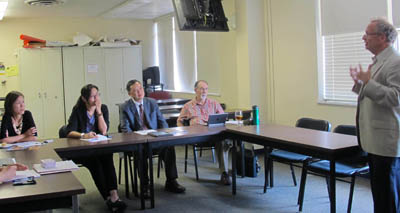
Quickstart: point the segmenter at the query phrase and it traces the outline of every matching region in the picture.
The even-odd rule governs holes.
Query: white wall
[[[101,36],[116,36],[125,37],[142,40],[143,54],[143,67],[154,65],[153,21],[149,20],[106,19],[94,18],[60,18],[44,19],[40,18],[20,19],[11,19],[5,18],[0,24],[0,62],[4,62],[6,66],[16,65],[17,62],[15,53],[17,48],[22,47],[23,41],[19,39],[20,34],[24,34],[46,40],[57,41],[71,41],[76,32],[84,33],[95,39]],[[0,96],[4,96],[9,90],[19,90],[19,77],[10,77],[0,76],[0,81],[6,81],[6,84],[0,84]]]
[[[276,123],[290,125],[294,125],[296,120],[301,117],[308,117],[325,119],[331,122],[333,126],[340,124],[355,124],[355,107],[324,105],[318,104],[318,84],[317,55],[316,36],[315,13],[316,8],[315,1],[309,0],[268,0],[270,3],[271,19],[272,41],[274,88],[274,100],[273,104],[275,109],[274,114]]]
[[[235,18],[236,28],[231,28],[229,33],[216,33],[213,41],[216,45],[210,49],[204,51],[218,52],[220,64],[217,68],[221,70],[220,94],[211,97],[227,104],[228,108],[244,107],[248,108],[253,105],[251,95],[259,85],[252,85],[252,79],[260,80],[267,77],[266,84],[260,86],[266,90],[259,92],[267,101],[267,118],[276,123],[288,125],[293,125],[299,117],[309,117],[325,119],[331,121],[334,126],[340,124],[354,124],[355,114],[355,107],[323,105],[317,103],[318,97],[317,56],[315,14],[315,0],[264,0],[264,10],[258,10],[257,14],[248,15],[250,7],[244,0],[224,0],[223,4],[226,16],[231,20]],[[8,66],[16,63],[14,52],[16,48],[22,46],[22,41],[18,39],[21,33],[49,40],[71,40],[75,32],[83,32],[95,38],[101,35],[121,35],[143,40],[143,67],[153,66],[153,21],[110,20],[98,19],[53,19],[49,20],[37,19],[4,19],[0,24],[0,45],[2,49],[0,53],[0,62],[5,62]],[[261,45],[256,52],[265,52],[265,63],[264,67],[257,63],[253,64],[249,47],[254,46],[249,40],[259,37],[262,33],[266,43]],[[0,77],[0,80],[7,80],[6,86],[0,85],[0,96],[14,88],[19,88],[17,78]],[[252,16],[262,18],[263,14],[265,21],[265,29],[260,32],[259,24],[251,21]],[[181,94],[173,93],[174,97],[181,97],[192,98],[194,94]],[[252,68],[257,72],[251,72]]]

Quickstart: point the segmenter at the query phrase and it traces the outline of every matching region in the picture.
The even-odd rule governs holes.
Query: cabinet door
[[[124,93],[123,87],[124,89],[123,76],[124,67],[123,60],[123,48],[103,48],[104,54],[106,75],[107,91],[108,104],[110,125],[109,132],[113,133],[118,132],[119,118],[119,110],[117,104],[122,103],[124,96],[123,91]]]
[[[106,75],[104,67],[104,55],[103,50],[102,48],[90,47],[86,47],[88,48],[84,48],[84,68],[85,78],[86,84],[92,84],[96,85],[99,89],[100,93],[105,93],[105,95],[101,95],[102,102],[106,104],[108,103],[106,92],[107,91],[106,80]]]
[[[41,60],[42,62],[42,50],[28,49],[19,49],[19,59],[20,79],[21,91],[24,95],[26,109],[32,112],[33,116],[38,132],[39,137],[44,137],[44,122],[43,105],[43,101],[44,97],[42,91],[42,78],[46,78],[42,73]]]
[[[80,96],[80,92],[81,88],[85,85],[85,75],[83,49],[84,48],[72,47],[70,48],[63,48],[63,66],[64,86],[64,90],[65,112],[66,121],[67,123],[70,115],[71,115],[72,109],[75,104]]]
[[[42,72],[43,98],[44,132],[45,138],[54,138],[58,137],[58,132],[59,128],[65,124],[64,100],[63,97],[63,87],[61,53],[60,49],[47,49],[42,52],[42,58],[41,63]]]
[[[123,51],[124,51],[123,56],[124,71],[123,72],[123,83],[126,87],[127,82],[131,80],[136,79],[140,81],[142,81],[143,77],[142,76],[142,51],[141,46],[133,46],[135,47],[124,48]],[[130,97],[125,89],[124,96],[124,100],[128,99]]]

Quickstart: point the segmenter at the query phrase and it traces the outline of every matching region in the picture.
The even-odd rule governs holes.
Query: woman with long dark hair
[[[37,138],[37,132],[33,118],[31,112],[25,109],[24,95],[17,91],[12,91],[7,94],[4,105],[5,111],[2,120],[1,125],[0,138],[2,143],[12,143],[26,141],[35,141]]]
[[[73,109],[67,125],[67,137],[72,138],[92,138],[99,134],[106,135],[109,125],[109,115],[107,106],[101,103],[98,87],[92,84],[88,84],[81,89],[81,95]],[[117,179],[114,166],[112,154],[89,156],[82,158],[73,159],[76,163],[80,163],[88,168],[99,191],[106,203],[109,209],[114,212],[121,212],[126,208],[126,204],[119,198],[117,191]]]

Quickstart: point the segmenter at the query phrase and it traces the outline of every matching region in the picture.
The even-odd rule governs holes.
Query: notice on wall
[[[98,65],[96,64],[88,64],[87,67],[87,72],[90,73],[94,73],[98,72]]]
[[[5,75],[5,67],[3,63],[1,61],[0,63],[0,75]]]
[[[8,77],[14,76],[18,76],[19,74],[19,69],[17,65],[15,65],[7,67],[5,71]]]

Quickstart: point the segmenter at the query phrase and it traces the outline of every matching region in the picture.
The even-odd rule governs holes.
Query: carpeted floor
[[[187,188],[185,194],[172,194],[164,191],[164,187],[165,179],[163,170],[159,179],[155,178],[155,209],[150,209],[150,201],[145,202],[147,209],[142,212],[257,212],[285,213],[294,212],[298,212],[297,198],[299,186],[294,187],[291,177],[289,167],[286,165],[278,163],[274,164],[275,180],[275,184],[273,188],[268,190],[266,194],[263,193],[264,176],[263,163],[263,156],[259,154],[259,162],[263,168],[257,178],[237,178],[237,195],[233,196],[231,192],[231,187],[218,184],[220,176],[218,169],[218,163],[213,164],[210,151],[204,151],[203,157],[199,158],[199,170],[200,180],[196,182],[192,153],[189,154],[189,159],[188,172],[184,174],[184,147],[180,146],[176,147],[177,155],[177,163],[179,175],[178,182]],[[317,176],[309,175],[307,180],[303,212],[313,212],[318,213],[329,212],[330,204],[326,186],[325,179]],[[105,204],[95,186],[87,169],[83,168],[74,173],[82,183],[86,189],[86,194],[79,196],[80,210],[82,213],[91,212],[108,212]],[[359,212],[366,213],[373,212],[373,203],[368,179],[360,177],[356,181],[353,203],[352,208],[352,212]],[[337,182],[337,212],[346,212],[350,185],[343,182]],[[122,199],[128,204],[128,209],[124,212],[140,211],[140,200],[132,195],[130,200],[125,198],[124,183],[119,186],[119,193]],[[300,179],[301,169],[296,168],[297,181],[300,183]],[[118,175],[118,154],[114,155],[116,169]],[[70,209],[58,209],[53,212],[70,212]],[[154,168],[155,176],[157,167],[155,162]]]

